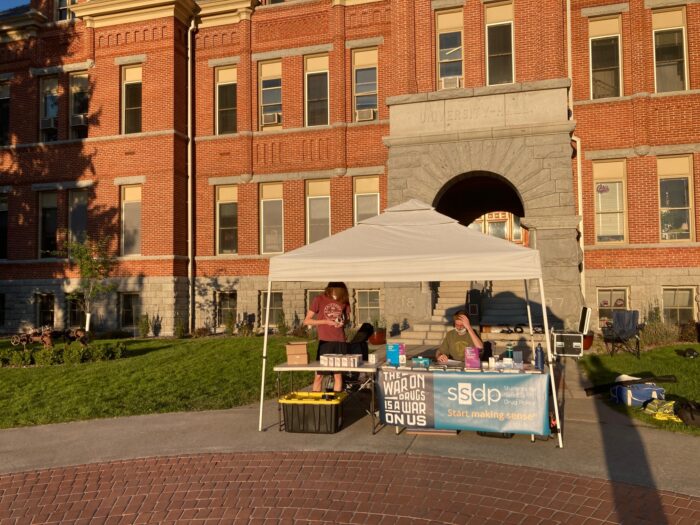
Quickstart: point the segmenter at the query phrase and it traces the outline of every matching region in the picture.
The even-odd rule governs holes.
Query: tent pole
[[[535,349],[534,342],[534,334],[530,302],[529,298],[528,281],[526,278],[524,282],[526,302],[526,306],[530,333],[531,345],[532,352],[531,357],[533,357]]]
[[[547,353],[547,360],[548,364],[553,397],[556,424],[559,448],[563,448],[561,425],[558,402],[559,402],[556,388],[556,384],[554,376],[553,361],[552,357],[551,344],[545,298],[542,276],[539,280],[540,296],[542,305],[544,329],[545,340]]]
[[[272,281],[268,279],[268,284],[266,300],[266,305],[264,329],[264,336],[262,365],[261,388],[260,400],[259,419],[259,426],[258,430],[262,432],[263,406],[264,402],[265,382],[267,355],[269,324],[270,301],[271,291],[271,285]]]

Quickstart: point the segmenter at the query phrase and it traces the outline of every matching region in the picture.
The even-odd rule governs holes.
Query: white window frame
[[[143,233],[143,184],[132,184],[120,186],[120,256],[140,256],[143,251],[142,233]],[[137,201],[141,203],[139,226],[139,242],[140,246],[139,253],[131,254],[126,254],[124,250],[125,230],[124,232],[125,224],[125,206],[127,202],[137,202],[135,201],[125,201],[125,190],[131,187],[140,187],[140,201]]]
[[[67,23],[75,20],[75,16],[72,11],[71,6],[77,4],[77,0],[66,0],[66,7],[61,9],[59,0],[54,0],[55,5],[54,20],[59,23]],[[65,9],[66,13],[66,18],[62,19],[60,17],[60,12]]]
[[[310,294],[315,294],[314,297],[317,295],[322,295],[325,293],[325,289],[308,289],[305,291],[306,307],[306,311],[310,310],[312,305],[313,299]]]
[[[596,297],[597,311],[599,326],[605,326],[603,319],[607,319],[608,322],[612,322],[612,318],[600,318],[600,309],[603,308],[610,310],[628,310],[630,302],[630,291],[628,287],[622,286],[617,287],[615,286],[608,286],[606,287],[601,287],[596,289]],[[601,307],[600,302],[601,298],[600,297],[601,292],[604,293],[613,293],[621,290],[624,293],[625,303],[622,307],[611,305]]]
[[[674,306],[669,306],[668,309],[682,310],[692,310],[691,317],[691,322],[695,322],[697,319],[697,301],[694,300],[697,293],[697,287],[693,286],[662,286],[662,296],[661,313],[663,321],[666,322],[666,306],[663,302],[663,296],[668,291],[672,291],[676,292],[681,291],[689,291],[691,298],[691,304],[690,308],[685,308]]]
[[[39,328],[44,325],[41,324],[41,302],[43,297],[51,297],[52,301],[52,309],[50,310],[52,313],[52,324],[49,326],[53,329],[56,324],[56,297],[54,293],[50,292],[38,292],[34,294],[35,305],[36,305],[35,311],[35,315],[36,327]]]
[[[121,68],[121,109],[120,107],[121,115],[121,133],[122,135],[143,133],[143,64],[137,64],[130,66],[125,66]],[[137,83],[141,85],[141,115],[140,130],[137,132],[126,132],[126,85],[137,84]],[[137,81],[126,81],[126,71],[131,70],[132,69],[141,69],[141,80]]]
[[[310,244],[312,242],[310,239],[310,231],[311,221],[310,212],[311,210],[310,205],[310,201],[315,200],[326,200],[328,207],[328,234],[325,238],[330,236],[331,228],[331,219],[330,221],[331,208],[330,195],[326,196],[307,196],[306,215],[306,244]]]
[[[222,295],[235,296],[235,301],[236,303],[234,319],[237,323],[238,309],[238,290],[219,290],[215,292],[216,318],[217,326],[224,326],[226,323],[226,318],[222,315],[221,298]]]
[[[627,192],[627,163],[625,159],[613,159],[615,160],[594,162],[592,166],[593,190],[593,201],[594,221],[593,225],[594,235],[594,241],[596,245],[614,245],[627,244],[629,237],[629,230],[628,226],[629,220],[629,216]],[[598,184],[611,183],[617,183],[622,182],[622,189],[623,239],[619,241],[615,240],[611,241],[604,241],[598,240],[598,218],[597,189]],[[621,175],[600,175],[596,176],[595,171],[596,164],[617,164],[622,163],[623,170]]]
[[[695,208],[694,179],[693,175],[694,167],[692,155],[680,155],[682,156],[657,157],[657,181],[659,238],[660,242],[667,243],[674,243],[693,242],[695,239]],[[662,207],[661,198],[661,180],[672,180],[675,179],[686,179],[688,187],[688,217],[689,225],[688,239],[663,239],[662,222],[661,217],[663,209],[681,209],[679,208],[672,208]],[[685,173],[658,175],[658,160],[668,158],[689,158],[689,172]]]
[[[457,13],[464,15],[462,9],[457,10],[451,10],[436,12],[435,17],[435,35],[436,69],[436,75],[439,91],[442,78],[449,78],[448,76],[444,77],[441,76],[441,70],[440,66],[443,61],[440,60],[440,35],[451,33],[460,33],[460,46],[462,56],[460,60],[461,72],[459,76],[461,85],[462,83],[463,85],[465,72],[464,55],[464,25],[463,20],[459,29],[455,28],[446,30],[438,30],[438,17],[441,15],[447,15]],[[452,61],[444,61],[447,62],[454,62]]]
[[[39,212],[38,231],[39,235],[38,240],[38,258],[53,258],[57,256],[53,255],[50,255],[46,257],[42,257],[43,245],[42,247],[43,233],[43,228],[42,226],[43,222],[42,218],[44,209],[57,209],[56,215],[57,229],[58,231],[58,192],[54,191],[47,191],[45,192],[40,192],[38,196],[39,198]],[[45,207],[43,201],[44,196],[50,194],[55,194],[56,204],[55,208]],[[58,240],[56,240],[56,244],[58,244]]]
[[[284,199],[280,198],[264,199],[261,194],[260,203],[260,254],[273,254],[284,253],[285,236],[284,213]],[[268,252],[264,250],[265,245],[264,238],[265,234],[264,215],[265,217],[264,208],[265,202],[274,202],[277,201],[281,202],[282,226],[282,231],[281,235],[282,239],[281,246],[282,244],[282,251]]]
[[[376,105],[374,109],[374,120],[378,120],[379,100],[378,92],[379,90],[379,73],[378,64],[374,64],[373,66],[356,66],[355,61],[355,54],[370,51],[375,51],[377,54],[377,63],[378,61],[378,49],[375,48],[361,49],[353,50],[352,61],[352,99],[353,121],[357,121],[356,115],[358,110],[357,105],[357,101],[358,95],[356,90],[357,84],[357,80],[356,76],[358,70],[374,69],[375,73],[375,80],[376,88],[374,92],[361,93],[359,96],[375,95],[376,99]]]
[[[304,58],[305,62],[304,81],[304,123],[305,127],[311,127],[328,126],[330,122],[330,106],[331,102],[330,97],[330,76],[329,71],[330,67],[326,68],[326,70],[311,71],[307,71],[306,66],[306,59],[311,58],[317,58],[312,56],[311,56]],[[326,124],[309,124],[308,117],[309,102],[308,95],[308,79],[310,75],[316,75],[320,74],[326,74],[327,101]],[[328,55],[320,55],[324,56],[328,59]]]
[[[69,76],[69,113],[71,120],[69,123],[70,131],[70,135],[71,139],[80,139],[74,136],[74,127],[72,124],[72,117],[76,115],[81,115],[84,113],[75,113],[74,106],[74,93],[73,89],[74,85],[74,79],[81,77],[85,77],[88,83],[86,92],[88,100],[88,107],[89,105],[90,92],[89,89],[89,74],[85,71],[73,73]],[[88,112],[83,114],[87,116]]]
[[[379,215],[380,212],[381,202],[380,192],[357,192],[356,185],[357,187],[357,179],[353,179],[353,224],[356,225],[358,224],[358,205],[357,200],[358,196],[362,196],[371,195],[376,196],[377,210],[376,215]],[[360,178],[375,178],[373,177],[357,177]],[[380,177],[376,176],[377,179]],[[378,184],[380,183],[379,179]]]
[[[486,86],[497,85],[507,85],[515,83],[515,44],[514,25],[514,21],[500,22],[489,24],[485,24],[485,58],[486,80]],[[511,81],[498,84],[491,84],[490,81],[488,37],[488,31],[490,27],[500,26],[510,24],[511,34]]]
[[[75,238],[74,234],[72,221],[74,206],[74,195],[81,194],[85,196],[86,220],[86,226],[85,235],[87,235],[87,219],[89,203],[89,194],[87,189],[74,189],[68,191],[68,232],[69,240],[73,242],[80,242],[85,239]]]
[[[590,96],[590,100],[604,100],[612,98],[617,98],[621,97],[624,91],[623,66],[622,36],[618,33],[607,35],[600,35],[595,37],[589,38],[589,76]],[[608,97],[594,98],[593,73],[593,67],[592,44],[593,40],[607,39],[615,36],[618,40],[618,53],[619,75],[619,87],[618,94],[613,97]]]
[[[236,67],[223,67],[214,69],[215,81],[215,135],[232,135],[238,133],[238,125],[237,120],[238,114],[236,106],[236,130],[232,132],[221,133],[219,129],[219,86],[236,85],[236,105],[238,101],[238,93],[237,87],[238,81],[230,82],[218,82],[218,75],[220,71],[229,69],[238,71]]]
[[[283,291],[279,290],[271,290],[270,293],[271,294],[270,301],[270,314],[274,311],[278,310],[284,313],[284,296]],[[265,326],[267,299],[267,290],[260,290],[259,295],[260,313],[259,322],[260,328]],[[273,308],[272,296],[277,294],[281,295],[281,306],[278,308]],[[271,314],[269,327],[277,327],[277,320],[273,323]]]
[[[235,202],[237,205],[237,217],[238,215],[238,195],[235,200],[225,200],[219,198],[220,189],[224,186],[215,186],[215,204],[216,208],[215,212],[216,216],[215,221],[216,252],[217,255],[231,255],[238,254],[238,241],[236,244],[236,251],[223,253],[221,250],[220,229],[220,204],[230,204]],[[237,236],[238,234],[238,222],[236,226]]]
[[[279,76],[263,77],[262,71],[263,67],[266,63],[259,63],[258,80],[259,84],[258,88],[259,94],[259,125],[261,130],[270,129],[278,129],[283,126],[284,118],[283,90],[284,86],[282,66],[280,60],[276,60],[267,63],[280,63],[280,72]],[[280,84],[279,88],[265,88],[269,90],[274,89],[280,89],[280,103],[281,109],[279,113],[281,117],[281,123],[265,125],[264,120],[265,108],[266,106],[263,102],[263,80],[272,80],[274,79],[280,79]]]
[[[136,329],[140,320],[141,312],[141,294],[137,292],[121,292],[119,295],[119,327],[122,329]],[[134,309],[134,302],[131,303],[131,307],[133,322],[132,326],[123,324],[124,312],[124,300],[125,296],[135,296],[137,301],[138,309]]]
[[[9,82],[0,82],[0,100],[8,100],[8,104],[9,106],[8,110],[7,133],[7,142],[0,141],[0,146],[7,145],[11,144],[10,115],[9,109],[11,108],[11,88]]]
[[[49,76],[40,79],[40,107],[39,124],[43,119],[54,118],[59,119],[60,113],[60,84],[57,76]],[[47,115],[47,111],[45,94],[50,91],[51,91],[57,100],[56,111],[56,115],[52,117]],[[56,133],[56,139],[50,141],[45,139],[44,130],[40,128],[39,130],[40,134],[40,142],[52,142],[58,140],[58,125],[55,129]],[[44,86],[53,81],[55,81],[55,88],[49,90]]]
[[[376,309],[377,310],[376,315],[370,315],[368,319],[365,322],[373,323],[373,320],[381,318],[382,309],[381,308],[381,293],[380,289],[356,289],[355,292],[355,324],[360,324],[360,318],[361,320],[360,311],[360,299],[359,301],[360,294],[365,293],[369,294],[372,293],[376,293],[378,305]],[[375,308],[366,307],[361,309],[371,311],[375,310]]]
[[[689,82],[688,48],[687,29],[686,30],[687,20],[687,12],[684,8],[684,18],[686,22],[683,26],[668,27],[661,29],[652,29],[652,53],[653,61],[654,83],[654,92],[659,94],[657,83],[656,47],[656,32],[671,31],[681,29],[682,31],[684,54],[684,89],[680,91],[687,91]],[[666,11],[678,10],[677,8],[665,10]],[[662,92],[665,93],[672,93],[675,91]]]

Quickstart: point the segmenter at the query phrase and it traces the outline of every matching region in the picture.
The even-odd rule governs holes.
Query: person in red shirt
[[[323,294],[316,297],[306,315],[303,323],[308,326],[316,326],[318,334],[319,342],[316,360],[322,355],[331,353],[342,354],[346,351],[346,341],[344,328],[350,317],[350,310],[347,286],[341,282],[329,282]],[[334,373],[334,392],[342,392],[342,373]],[[314,379],[313,392],[321,392],[322,376],[317,373]]]

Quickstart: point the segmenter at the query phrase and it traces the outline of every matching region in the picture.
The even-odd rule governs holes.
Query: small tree
[[[103,239],[96,241],[86,238],[82,241],[68,241],[65,246],[66,254],[72,266],[77,266],[80,276],[79,286],[72,292],[66,295],[70,300],[75,301],[79,308],[85,313],[86,321],[85,331],[90,331],[90,322],[92,309],[95,301],[111,292],[117,287],[107,281],[117,261],[115,256],[110,254],[108,248],[108,239]]]

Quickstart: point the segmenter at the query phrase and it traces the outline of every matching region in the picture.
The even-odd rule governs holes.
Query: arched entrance
[[[486,171],[472,171],[458,176],[447,182],[436,194],[433,204],[437,211],[453,218],[466,226],[500,238],[527,245],[528,236],[521,226],[521,219],[524,215],[524,208],[520,195],[510,181],[498,174]]]

